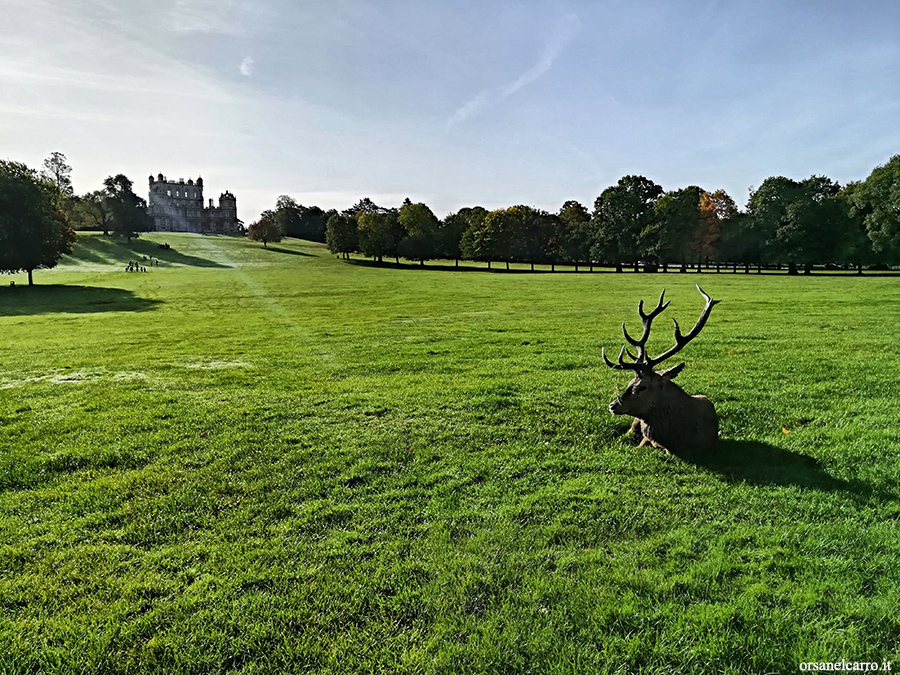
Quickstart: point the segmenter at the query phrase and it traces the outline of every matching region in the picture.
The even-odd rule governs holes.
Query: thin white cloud
[[[489,91],[485,90],[480,93],[455,111],[453,115],[448,119],[447,123],[448,127],[462,122],[469,117],[475,114],[483,108],[497,100]]]
[[[247,76],[252,75],[254,68],[254,60],[250,56],[246,56],[241,62],[239,66],[239,70],[242,75]]]
[[[559,21],[551,37],[545,46],[538,61],[514,81],[493,91],[485,90],[481,92],[455,111],[447,121],[448,128],[460,123],[487,107],[503,100],[530,84],[549,71],[556,59],[581,28],[582,24],[576,15],[568,14]]]

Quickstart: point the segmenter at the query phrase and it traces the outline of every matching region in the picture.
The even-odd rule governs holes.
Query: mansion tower
[[[243,225],[236,214],[236,198],[231,192],[225,191],[220,195],[218,206],[214,206],[212,197],[207,208],[203,203],[203,180],[199,176],[196,182],[191,179],[168,180],[161,172],[156,178],[149,176],[149,189],[148,212],[154,222],[154,231],[194,232],[216,234],[243,234]]]

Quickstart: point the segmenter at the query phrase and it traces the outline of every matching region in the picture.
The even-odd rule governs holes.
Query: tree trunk
[[[531,262],[530,267],[530,268],[533,273],[534,269],[534,264],[535,263]]]
[[[505,262],[506,270],[509,271],[509,261],[507,261]]]
[[[32,268],[27,270],[28,274],[28,282],[29,286],[33,286],[33,272]]]
[[[420,260],[420,267],[423,267],[424,265],[424,259]]]
[[[487,264],[488,270],[491,270],[491,261],[489,260],[488,259]]]
[[[551,272],[555,272],[555,263],[551,263]]]

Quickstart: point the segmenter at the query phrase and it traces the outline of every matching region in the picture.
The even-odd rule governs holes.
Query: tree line
[[[275,209],[264,213],[250,228],[252,234],[265,231],[268,242],[284,234],[326,242],[331,252],[346,257],[357,252],[378,261],[403,258],[423,263],[432,259],[463,259],[494,263],[563,264],[581,266],[600,265],[666,271],[671,265],[684,269],[694,265],[725,264],[762,267],[777,265],[798,273],[821,265],[858,269],[900,264],[900,159],[900,154],[873,170],[867,179],[842,186],[830,178],[815,175],[800,181],[775,175],[753,190],[742,210],[724,190],[709,191],[695,186],[669,191],[642,175],[627,175],[596,197],[592,210],[576,201],[567,201],[554,213],[524,205],[489,211],[479,206],[466,207],[439,219],[427,205],[406,200],[399,208],[384,208],[366,198],[342,212],[301,206],[288,196],[280,196]]]
[[[713,263],[752,266],[787,265],[791,271],[810,271],[814,266],[885,267],[900,264],[900,155],[895,156],[864,179],[842,186],[830,178],[815,175],[800,181],[773,175],[751,192],[743,211],[724,190],[709,191],[693,186],[667,192],[646,176],[627,175],[598,195],[591,210],[576,201],[567,201],[554,213],[524,205],[489,211],[479,206],[464,207],[439,219],[427,205],[406,199],[399,208],[382,208],[366,197],[342,212],[301,205],[288,195],[279,196],[274,209],[264,211],[248,230],[249,237],[268,243],[289,236],[324,242],[333,253],[347,257],[356,252],[380,261],[401,257],[421,263],[431,259],[472,260],[494,263],[605,265],[653,270]],[[38,172],[17,161],[0,160],[0,272],[28,271],[30,284],[33,270],[55,266],[62,255],[71,252],[76,229],[95,230],[129,239],[153,227],[145,199],[134,193],[132,181],[122,174],[107,177],[100,189],[77,196],[72,188],[71,169],[63,153],[53,152]]]

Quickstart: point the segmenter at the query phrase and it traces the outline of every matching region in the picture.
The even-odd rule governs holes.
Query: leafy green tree
[[[382,212],[362,211],[358,218],[358,228],[360,248],[364,255],[371,257],[382,263],[384,256],[396,257],[398,245],[401,238],[401,229],[397,221],[397,214],[391,211]]]
[[[478,230],[489,211],[480,206],[474,207],[465,207],[454,213],[448,214],[443,220],[441,230],[441,246],[445,257],[452,259],[467,258],[466,252],[471,249],[470,232]]]
[[[880,255],[875,253],[873,245],[866,227],[866,217],[869,213],[864,200],[857,195],[863,183],[856,181],[846,184],[834,199],[840,203],[841,207],[845,210],[846,230],[841,240],[839,262],[846,264],[851,264],[857,268],[858,273],[862,273],[863,266],[878,263],[880,258],[887,258],[883,250]],[[862,202],[862,207],[858,206]]]
[[[55,186],[60,196],[66,198],[70,198],[74,196],[74,192],[71,179],[72,168],[67,162],[66,156],[60,152],[53,152],[50,156],[43,161],[41,174]]]
[[[813,264],[835,262],[840,256],[844,238],[850,228],[847,209],[836,197],[841,187],[828,177],[812,176],[802,182],[783,177],[769,177],[751,195],[748,205],[749,226],[754,237],[759,243],[760,254],[769,260],[788,263],[793,271],[801,264],[810,270]]]
[[[656,216],[655,203],[663,193],[661,186],[643,176],[629,175],[620,179],[616,185],[608,188],[595,200],[592,220],[597,236],[591,255],[596,259],[602,259],[619,264],[630,261],[635,262],[645,254],[642,244],[641,233],[654,223]]]
[[[306,207],[287,195],[280,195],[277,200],[274,212],[276,220],[284,236],[288,236],[306,239],[311,241],[326,242],[326,227],[328,216],[325,211],[316,206]]]
[[[813,176],[796,184],[798,188],[795,199],[788,204],[781,222],[775,233],[775,243],[791,265],[804,265],[809,271],[815,263],[829,263],[837,261],[842,236],[846,232],[845,212],[840,202],[834,198],[839,192],[841,186],[827,177]]]
[[[474,260],[489,262],[499,260],[508,259],[512,246],[511,241],[513,234],[507,225],[514,223],[514,219],[506,218],[502,211],[490,211],[479,223],[474,223],[464,234],[461,244],[463,257]]]
[[[283,234],[277,221],[276,213],[271,210],[266,210],[261,213],[259,219],[248,226],[248,238],[255,241],[261,241],[264,245],[266,249],[269,242],[277,243],[282,240]]]
[[[349,215],[333,213],[326,222],[326,243],[330,252],[341,255],[345,258],[349,258],[349,254],[359,250],[359,239],[357,219]]]
[[[463,256],[476,260],[513,262],[511,261],[541,261],[549,259],[549,245],[556,222],[547,213],[527,206],[521,205],[489,212],[478,226],[468,230],[463,238]]]
[[[896,264],[900,259],[900,154],[892,157],[886,164],[876,167],[863,182],[855,186],[849,196],[854,213],[862,216],[868,235],[872,242],[874,251],[891,264]]]
[[[412,204],[408,198],[399,211],[397,220],[403,231],[404,236],[399,243],[398,250],[400,255],[411,260],[417,260],[422,264],[428,259],[440,257],[439,234],[439,228],[440,222],[428,206],[423,203]]]
[[[145,200],[134,193],[132,181],[122,174],[105,178],[104,183],[104,194],[103,207],[106,212],[109,228],[113,234],[124,237],[129,240],[152,228],[152,220],[147,211],[147,205]]]
[[[700,204],[703,190],[695,185],[666,193],[654,203],[655,216],[640,234],[641,246],[647,257],[665,266],[670,262],[679,262],[683,264],[696,254],[692,247],[693,238],[701,225],[701,213]]]
[[[363,213],[388,213],[390,209],[376,205],[370,198],[366,197],[361,199],[354,205],[342,212],[346,215],[350,215],[355,217],[358,219]]]
[[[76,236],[67,222],[65,213],[58,204],[56,186],[22,163],[0,160],[0,271],[10,272],[27,271],[29,284],[33,286],[33,270],[55,267],[63,254],[71,253]]]
[[[574,200],[564,202],[557,215],[558,219],[558,227],[552,243],[554,258],[560,261],[567,261],[577,264],[591,261],[590,251],[594,236],[590,213],[585,206]]]
[[[104,205],[105,195],[103,191],[98,190],[79,196],[73,197],[70,221],[76,230],[93,230],[102,231],[105,235],[109,234],[109,228],[108,215]]]

